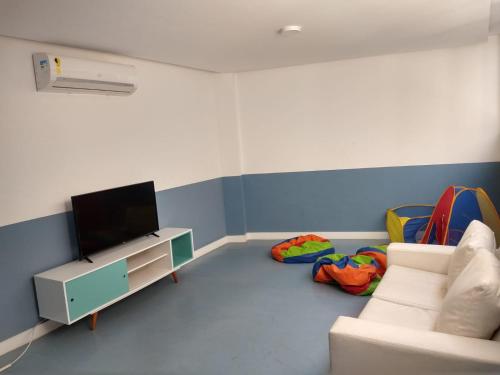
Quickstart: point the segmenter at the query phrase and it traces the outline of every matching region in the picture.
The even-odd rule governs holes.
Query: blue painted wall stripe
[[[224,203],[226,222],[226,234],[231,235],[245,234],[247,231],[245,204],[243,184],[243,178],[240,176],[234,176],[230,177],[225,177],[222,179],[224,196]]]
[[[491,163],[396,167],[285,173],[255,174],[243,176],[243,184],[246,213],[247,232],[318,231],[385,231],[385,212],[387,208],[407,203],[435,203],[444,189],[449,185],[465,185],[473,187],[484,187],[498,208],[500,201],[500,163]]]
[[[185,227],[193,228],[195,248],[199,248],[228,234],[243,234],[247,232],[310,231],[375,231],[384,230],[384,215],[387,208],[406,203],[434,203],[444,188],[451,184],[459,184],[484,187],[498,208],[500,201],[500,163],[489,163],[381,168],[288,173],[254,174],[235,177],[224,177],[157,192],[158,211],[160,226]],[[0,300],[5,301],[2,305],[2,320],[0,324],[0,342],[34,325],[38,319],[32,275],[77,258],[77,248],[74,239],[74,227],[71,213],[62,213],[6,226],[0,228]]]
[[[160,227],[184,227],[193,229],[193,238],[195,249],[199,248],[218,239],[226,235],[225,220],[223,183],[221,178],[210,180],[171,189],[164,190],[157,193],[157,199],[159,222]]]

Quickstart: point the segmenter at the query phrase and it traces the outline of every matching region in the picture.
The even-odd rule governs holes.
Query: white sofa
[[[329,333],[331,370],[332,375],[381,374],[387,375],[394,374],[500,374],[500,334],[495,335],[495,340],[478,339],[438,332],[434,328],[447,288],[447,278],[449,263],[455,247],[450,246],[392,243],[388,248],[388,270],[375,292],[358,318],[339,317],[333,325]]]

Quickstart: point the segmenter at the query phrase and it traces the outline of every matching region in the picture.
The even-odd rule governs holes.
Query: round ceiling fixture
[[[302,30],[302,26],[298,25],[287,25],[285,26],[284,26],[278,30],[278,34],[282,35],[283,36],[295,35],[301,32]]]

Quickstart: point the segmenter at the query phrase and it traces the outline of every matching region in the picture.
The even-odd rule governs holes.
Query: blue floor
[[[180,284],[174,284],[170,278],[164,279],[110,307],[100,313],[96,332],[89,331],[87,319],[69,327],[65,326],[34,342],[29,351],[7,374],[37,375],[98,374],[177,374],[181,375],[202,374],[207,375],[238,374],[271,374],[326,375],[329,366],[328,345],[328,330],[338,315],[357,316],[368,299],[349,295],[332,286],[314,283],[311,277],[311,264],[285,265],[272,260],[269,255],[270,241],[251,241],[244,244],[227,245],[189,264],[178,273]],[[336,240],[337,252],[351,253],[354,248],[369,244],[377,244],[381,240]]]

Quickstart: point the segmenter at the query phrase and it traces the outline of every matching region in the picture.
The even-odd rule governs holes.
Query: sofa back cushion
[[[492,339],[494,341],[500,342],[500,327],[493,336]]]
[[[490,339],[500,324],[500,262],[490,250],[479,249],[476,254],[455,281],[445,297],[434,330],[451,334],[486,339]]]
[[[495,251],[496,245],[494,232],[487,226],[480,221],[474,220],[469,225],[457,246],[455,251],[451,257],[448,269],[448,276],[447,285],[449,290],[458,276],[471,260],[479,249],[486,249],[492,252]]]

